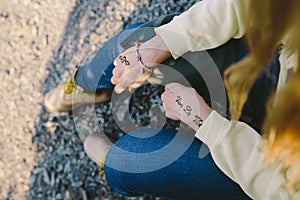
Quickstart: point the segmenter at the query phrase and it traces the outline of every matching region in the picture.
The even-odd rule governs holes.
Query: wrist
[[[159,64],[171,57],[171,54],[168,48],[163,41],[160,36],[157,35],[151,39],[147,41],[142,44],[141,49],[143,51],[149,51],[151,52],[150,55],[148,54],[147,58],[144,58],[151,62],[155,62],[155,64]]]
[[[212,110],[211,108],[207,108],[207,109],[202,110],[196,114],[192,114],[189,118],[184,120],[183,122],[185,123],[194,130],[197,131],[198,131],[200,127],[204,124],[206,120],[212,112]]]
[[[170,52],[167,46],[159,35],[157,35],[155,36],[149,40],[144,43],[145,46],[151,48],[156,49],[167,52],[167,53],[171,53]]]
[[[207,117],[202,118],[198,116],[200,115],[195,115],[194,118],[189,119],[187,122],[184,122],[195,131],[197,132],[205,122],[212,112],[212,110],[210,110],[210,111],[206,113],[206,115]]]

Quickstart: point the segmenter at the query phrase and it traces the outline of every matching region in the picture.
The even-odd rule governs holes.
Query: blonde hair
[[[246,35],[250,53],[245,59],[231,66],[224,74],[225,83],[228,93],[231,115],[232,119],[238,120],[241,116],[241,112],[248,97],[250,90],[258,76],[266,67],[277,51],[281,47],[283,39],[289,38],[289,42],[285,44],[284,48],[290,51],[299,51],[300,47],[299,36],[300,32],[296,24],[299,17],[298,11],[300,7],[300,0],[288,0],[284,1],[280,0],[251,0],[249,15],[248,30]],[[300,92],[298,88],[300,85],[299,70],[297,70],[291,79],[290,83],[286,85],[281,93],[276,96],[280,97],[275,105],[272,97],[269,103],[267,115],[264,125],[263,133],[266,141],[263,150],[267,162],[274,162],[277,158],[278,153],[286,152],[281,155],[282,162],[284,162],[287,168],[296,163],[299,163],[296,171],[300,172]],[[300,176],[296,176],[298,180],[287,180],[288,183],[300,182]]]
[[[262,148],[264,155],[264,161],[267,163],[271,163],[275,161],[283,162],[285,170],[286,171],[292,167],[292,176],[288,177],[287,186],[293,190],[300,190],[300,105],[299,107],[300,99],[300,90],[296,88],[300,87],[300,76],[296,76],[292,78],[283,90],[278,93],[276,100],[272,106],[270,104],[268,107],[268,113],[264,125],[263,129],[265,134],[264,137],[265,139]]]

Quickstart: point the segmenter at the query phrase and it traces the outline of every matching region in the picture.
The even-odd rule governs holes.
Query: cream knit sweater
[[[259,200],[281,200],[296,199],[300,200],[300,191],[291,196],[285,187],[286,178],[282,171],[283,166],[279,163],[268,165],[263,163],[260,148],[262,140],[261,136],[253,129],[245,123],[238,122],[233,131],[229,131],[232,123],[214,111],[210,115],[203,125],[196,133],[196,137],[203,142],[208,145],[214,160],[220,169],[233,180],[239,184],[242,188],[251,198]],[[195,5],[186,12],[176,17],[169,23],[160,27],[155,29],[156,33],[160,36],[168,47],[174,58],[176,59],[189,51],[201,51],[211,49],[222,45],[232,38],[240,38],[245,35],[246,28],[243,23],[247,18],[250,0],[203,0]],[[288,52],[282,51],[280,58],[281,69],[279,80],[278,89],[279,91],[286,82],[287,73],[288,69],[295,67],[295,55],[292,55]]]

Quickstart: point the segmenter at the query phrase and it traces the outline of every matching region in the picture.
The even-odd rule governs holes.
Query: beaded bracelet
[[[134,44],[136,48],[136,61],[138,61],[141,66],[141,73],[144,74],[147,72],[151,74],[154,72],[154,69],[151,67],[146,66],[142,61],[142,60],[141,56],[139,52],[139,47],[140,49],[141,43],[139,42],[135,42]]]

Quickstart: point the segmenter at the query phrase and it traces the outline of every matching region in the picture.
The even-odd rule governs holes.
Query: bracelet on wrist
[[[138,61],[141,67],[141,73],[144,74],[147,72],[151,74],[154,72],[154,68],[153,67],[149,67],[143,63],[141,56],[139,50],[140,52],[140,48],[141,44],[140,42],[135,42],[134,44],[136,48],[136,61]]]

